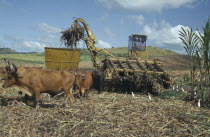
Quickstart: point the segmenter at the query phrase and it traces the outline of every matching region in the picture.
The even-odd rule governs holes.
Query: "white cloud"
[[[97,44],[97,47],[104,48],[111,48],[111,45],[107,42],[105,42],[101,40],[99,40]]]
[[[117,35],[113,32],[112,31],[110,28],[104,28],[104,30],[105,34],[109,37],[116,37]]]
[[[4,37],[5,43],[7,47],[15,50],[19,52],[42,52],[44,51],[44,47],[48,46],[47,45],[38,41],[29,41],[22,39],[21,38],[8,35],[5,35]]]
[[[40,23],[39,25],[38,23],[37,29],[40,31],[50,33],[52,34],[59,33],[63,30],[57,27],[52,26],[46,23]]]
[[[37,30],[41,32],[38,37],[37,40],[38,41],[41,43],[45,43],[43,44],[48,45],[55,47],[57,47],[61,45],[60,40],[61,33],[59,33],[63,30],[62,29],[54,26],[52,26],[46,23],[41,23],[37,25]],[[44,32],[46,33],[43,33]]]
[[[147,35],[148,39],[149,40],[153,42],[151,43],[155,44],[150,46],[152,46],[161,47],[159,48],[164,48],[179,52],[180,53],[184,53],[183,43],[182,42],[179,38],[179,32],[181,29],[182,26],[185,29],[191,29],[187,26],[180,25],[174,26],[172,26],[164,20],[163,20],[158,23],[156,21],[151,25],[145,25],[143,29],[143,34]]]
[[[42,52],[44,51],[44,47],[60,47],[61,43],[60,42],[60,38],[61,34],[60,31],[63,31],[60,28],[48,25],[47,23],[41,23],[37,25],[37,30],[41,32],[42,33],[38,35],[38,37],[32,40],[26,40],[22,38],[15,36],[8,35],[4,35],[4,40],[3,38],[4,44],[7,47],[13,49],[19,52]],[[44,32],[46,33],[43,33]]]
[[[123,18],[121,18],[120,23],[123,24],[124,24],[125,20],[127,21],[125,22],[133,22],[141,26],[142,25],[144,24],[144,16],[142,15],[129,15],[131,16],[127,16]]]
[[[37,52],[43,52],[44,51],[44,47],[47,47],[45,44],[37,42],[38,41],[24,41],[22,46],[22,48],[23,46],[26,51]]]
[[[50,35],[42,35],[38,37],[37,41],[39,41],[41,43],[45,43],[47,45],[53,46],[57,46],[61,45],[60,40],[60,35],[48,34]]]
[[[113,10],[128,11],[136,11],[153,12],[160,12],[164,9],[171,8],[178,8],[183,6],[187,7],[191,7],[196,1],[197,0],[158,0],[160,1],[154,0],[98,0],[103,6],[109,10]]]
[[[78,41],[76,46],[78,47],[76,48],[87,49],[87,47],[84,41],[83,40],[79,40],[81,41]]]

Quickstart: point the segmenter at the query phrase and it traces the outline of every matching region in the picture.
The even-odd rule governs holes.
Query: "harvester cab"
[[[128,46],[128,50],[130,53],[132,58],[137,58],[143,60],[147,60],[148,56],[148,54],[146,50],[146,44],[147,36],[145,35],[139,35],[135,34],[134,36],[133,34],[129,36]]]

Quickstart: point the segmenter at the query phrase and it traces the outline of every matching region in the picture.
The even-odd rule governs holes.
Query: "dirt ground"
[[[3,136],[57,136],[78,136],[91,137],[102,136],[106,137],[115,136],[181,136],[210,136],[210,110],[206,108],[199,108],[196,106],[191,105],[191,103],[173,99],[161,99],[157,96],[151,96],[151,101],[148,96],[140,93],[129,94],[123,93],[103,92],[99,94],[96,90],[91,90],[88,98],[80,97],[77,90],[74,93],[75,99],[73,103],[64,105],[65,100],[65,96],[61,95],[52,98],[47,94],[42,94],[41,96],[43,103],[38,109],[31,107],[33,102],[30,100],[28,105],[25,104],[24,95],[18,94],[18,90],[12,88],[2,89],[2,81],[0,84],[0,135]],[[185,57],[168,56],[167,58],[158,58],[164,62],[166,72],[167,71],[174,75],[179,75],[178,73],[187,69],[187,63],[189,63]],[[80,63],[80,67],[83,69],[90,69],[92,65],[91,61],[86,63]]]

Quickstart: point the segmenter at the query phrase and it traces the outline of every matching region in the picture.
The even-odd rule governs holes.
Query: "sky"
[[[128,39],[129,35],[134,34],[147,35],[147,46],[152,46],[166,49],[181,53],[185,53],[183,46],[178,34],[182,27],[186,29],[192,28],[195,32],[197,29],[202,31],[202,28],[210,16],[210,0],[133,0],[0,0],[0,48],[10,48],[20,52],[43,52],[45,47],[64,47],[60,41],[61,31],[70,27],[74,20],[74,17],[84,19],[89,26],[96,37],[98,42],[96,46],[101,48],[122,47],[128,47]],[[85,43],[81,41],[78,47],[85,47]]]

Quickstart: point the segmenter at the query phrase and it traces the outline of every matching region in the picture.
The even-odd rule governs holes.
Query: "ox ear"
[[[76,73],[80,73],[80,72],[79,68],[76,68],[75,71]]]

